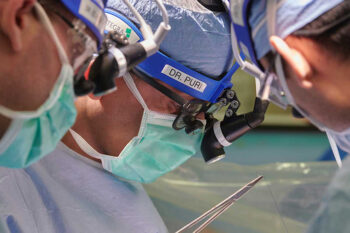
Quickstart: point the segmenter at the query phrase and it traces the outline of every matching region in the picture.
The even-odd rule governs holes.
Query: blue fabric
[[[344,0],[277,0],[276,29],[275,34],[280,37],[284,38],[311,22],[324,13],[330,10],[343,1]],[[267,21],[267,0],[252,0],[251,10],[249,17],[249,21],[252,31],[252,36],[258,60],[268,53],[271,49],[268,32]]]
[[[224,13],[214,13],[208,10],[196,1],[176,0],[169,0],[164,3],[168,11],[172,30],[170,31],[160,47],[161,51],[178,62],[203,74],[212,77],[216,77],[228,71],[232,67],[233,56],[231,47],[230,30],[230,23],[228,14]],[[151,26],[154,31],[162,20],[161,13],[154,0],[130,0],[130,2],[139,12]],[[106,7],[116,11],[122,14],[131,20],[137,23],[136,19],[126,5],[120,0],[109,0]]]
[[[66,147],[61,143],[54,152],[30,167],[16,170],[5,168],[0,168],[0,233],[7,233],[67,233],[92,233],[101,232],[105,233],[126,232],[156,232],[160,233],[168,232],[163,222],[143,188],[141,184],[122,181],[102,169],[99,164],[80,156]]]
[[[332,149],[330,148],[328,148],[326,152],[324,152],[318,160],[321,161],[335,161],[335,160]],[[347,153],[342,150],[338,148],[340,155],[340,156],[342,160],[345,159],[348,155],[348,153]]]

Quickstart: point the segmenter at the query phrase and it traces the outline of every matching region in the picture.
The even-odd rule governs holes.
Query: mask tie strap
[[[141,104],[145,111],[149,111],[149,109],[143,98],[136,85],[130,73],[126,73],[123,77],[123,78],[129,89],[138,101]]]
[[[144,111],[138,134],[139,141],[140,141],[144,134],[146,130],[147,124],[148,119],[151,112],[148,107],[144,100],[135,83],[130,73],[126,73],[123,77],[123,78],[129,89],[141,105],[143,107]]]
[[[342,166],[342,162],[338,148],[334,139],[331,134],[330,135],[328,131],[326,131],[327,136],[333,153],[335,159],[339,168],[343,167]]]
[[[40,20],[43,24],[49,33],[57,47],[59,55],[59,56],[64,64],[70,64],[69,61],[69,60],[61,43],[50,20],[43,7],[38,3],[37,2],[34,6]]]
[[[74,140],[83,152],[96,159],[97,159],[101,160],[103,168],[104,166],[104,169],[106,165],[105,160],[108,159],[106,160],[111,159],[109,160],[115,159],[115,157],[97,152],[94,148],[89,145],[86,140],[73,130],[72,129],[68,129],[71,134]],[[108,170],[107,167],[106,169]]]

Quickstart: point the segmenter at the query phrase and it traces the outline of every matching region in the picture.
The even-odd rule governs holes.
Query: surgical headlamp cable
[[[132,4],[127,0],[122,0],[130,9],[133,14],[134,14],[140,25],[140,30],[144,39],[143,41],[133,44],[129,44],[128,40],[125,35],[115,31],[109,32],[104,41],[103,47],[99,53],[99,55],[91,67],[89,75],[89,80],[93,82],[96,86],[93,92],[94,96],[101,96],[116,90],[114,79],[123,76],[138,64],[157,52],[162,42],[171,28],[167,11],[162,0],[154,0],[162,13],[163,20],[154,33],[150,27]]]

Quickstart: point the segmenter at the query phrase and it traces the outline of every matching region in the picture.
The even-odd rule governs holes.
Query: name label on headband
[[[203,93],[207,86],[207,84],[173,67],[169,65],[165,65],[162,71],[162,73],[171,78],[195,90]]]
[[[109,31],[116,31],[121,34],[124,34],[128,39],[131,44],[133,44],[139,41],[141,39],[138,36],[124,21],[117,17],[111,14],[107,13],[106,14],[108,21],[107,20],[106,30]]]

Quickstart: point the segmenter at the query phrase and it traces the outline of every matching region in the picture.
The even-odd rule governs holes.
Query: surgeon
[[[106,21],[104,14],[104,3],[100,0],[71,1],[67,0],[56,1],[52,0],[7,0],[0,3],[1,26],[0,41],[0,81],[0,166],[15,168],[20,168],[30,165],[55,149],[56,145],[75,121],[76,115],[76,110],[74,106],[75,91],[73,87],[73,74],[97,49],[101,44]]]
[[[195,97],[178,90],[173,86],[160,81],[161,74],[146,78],[145,68],[116,79],[117,90],[113,93],[99,98],[88,96],[77,99],[76,104],[78,115],[76,123],[54,152],[28,168],[19,170],[0,169],[0,228],[0,232],[69,232],[73,233],[88,232],[161,232],[167,232],[165,225],[140,183],[151,182],[183,163],[198,151],[203,131],[188,135],[182,130],[173,130],[172,125],[181,106],[150,84],[149,79],[163,85],[186,101]],[[230,27],[228,13],[216,13],[206,8],[197,1],[189,1],[167,0],[165,5],[169,13],[169,18],[172,28],[161,47],[163,54],[192,70],[209,77],[220,79],[232,66],[233,55],[231,50]],[[138,41],[136,30],[125,22],[129,21],[138,26],[137,21],[126,5],[121,0],[112,0],[107,3],[108,30],[119,30],[132,41]],[[153,0],[136,0],[131,2],[154,30],[162,20],[160,11]],[[155,68],[156,63],[151,63],[150,68]],[[198,79],[203,76],[196,74],[198,81],[205,82]],[[178,70],[184,69],[176,65]]]
[[[262,86],[268,86],[272,89],[279,90],[277,97],[271,94],[269,99],[282,106],[288,104],[294,107],[294,111],[308,119],[320,129],[327,132],[330,139],[334,139],[338,146],[344,150],[350,153],[350,96],[349,92],[350,82],[350,1],[336,0],[332,1],[320,0],[296,1],[292,0],[280,1],[266,1],[252,0],[246,13],[242,10],[244,1],[233,1],[232,16],[235,25],[236,39],[240,47],[252,60],[254,65],[267,74],[265,77],[272,77],[270,84],[261,82]],[[322,205],[309,229],[309,232],[350,232],[350,226],[347,216],[349,216],[350,198],[350,162],[348,158],[344,163],[342,168],[335,177],[327,192]],[[243,27],[251,27],[250,34],[253,46],[237,32]]]

